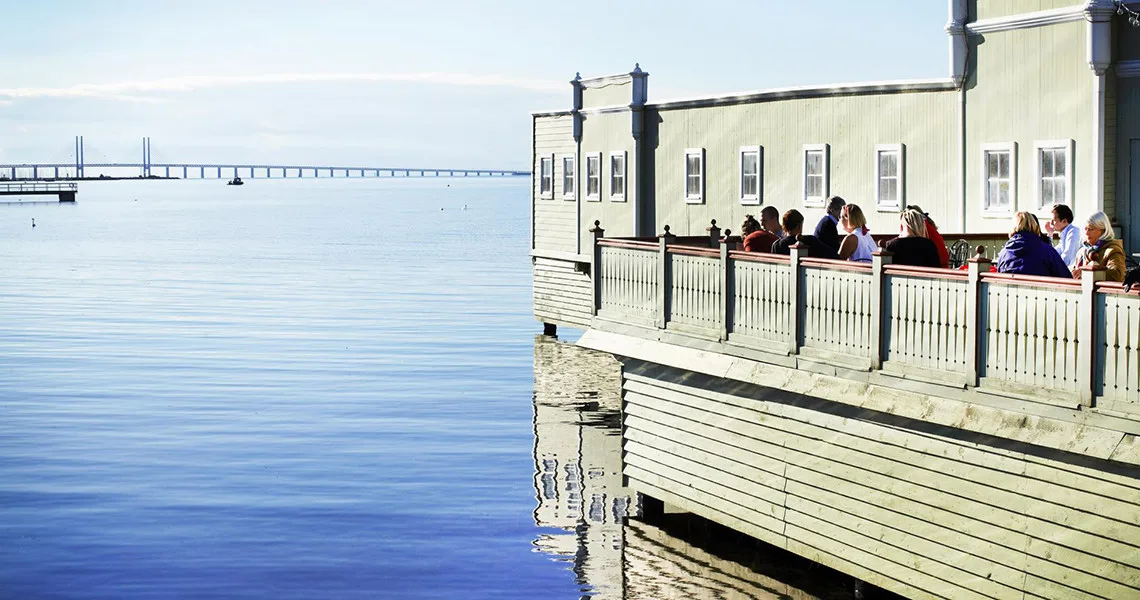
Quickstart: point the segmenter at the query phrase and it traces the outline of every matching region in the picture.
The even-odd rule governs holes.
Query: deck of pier
[[[30,196],[53,195],[58,197],[60,202],[74,202],[78,191],[78,184],[71,182],[12,182],[10,183],[0,183],[0,196]]]

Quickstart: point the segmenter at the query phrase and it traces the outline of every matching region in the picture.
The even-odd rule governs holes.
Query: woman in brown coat
[[[1090,265],[1098,265],[1106,269],[1106,280],[1120,282],[1124,280],[1126,272],[1126,262],[1124,248],[1122,242],[1115,238],[1112,226],[1106,214],[1098,211],[1089,217],[1084,229],[1085,237],[1085,242],[1078,252],[1075,264],[1072,272],[1075,278],[1079,278],[1081,268]]]

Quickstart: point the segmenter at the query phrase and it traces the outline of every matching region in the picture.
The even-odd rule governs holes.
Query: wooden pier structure
[[[78,184],[69,182],[16,182],[14,183],[0,183],[0,196],[29,196],[52,195],[57,196],[60,202],[75,202],[78,189]]]
[[[988,259],[977,255],[964,271],[892,265],[889,254],[877,254],[871,264],[812,259],[796,247],[790,256],[738,252],[727,243],[671,236],[612,239],[595,223],[593,252],[583,260],[534,250],[534,303],[538,320],[587,329],[579,344],[622,358],[622,467],[625,484],[645,497],[691,512],[884,588],[914,598],[1140,598],[1140,295],[1103,280],[1103,271],[1085,271],[1079,281],[990,273]]]

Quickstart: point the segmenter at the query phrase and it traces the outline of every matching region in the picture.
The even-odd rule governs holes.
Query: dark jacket
[[[941,261],[935,245],[930,239],[922,237],[897,237],[886,242],[883,246],[884,250],[893,254],[892,264],[937,268],[941,268]]]
[[[837,225],[830,215],[825,214],[818,223],[814,231],[814,237],[837,252],[841,241],[838,234]]]
[[[1028,232],[1018,232],[1012,236],[999,253],[996,265],[999,272],[1025,275],[1046,276],[1072,278],[1071,273],[1053,246],[1038,236]]]
[[[786,255],[790,255],[790,249],[797,241],[807,247],[807,257],[812,258],[822,258],[826,259],[839,260],[838,255],[834,249],[822,243],[814,236],[800,235],[798,239],[792,236],[788,235],[772,244],[772,253]]]

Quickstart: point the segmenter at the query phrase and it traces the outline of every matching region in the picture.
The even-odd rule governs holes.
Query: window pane
[[[1066,176],[1067,150],[1057,150],[1054,154],[1054,174],[1059,177],[1063,177]]]
[[[686,176],[699,175],[700,173],[700,156],[695,154],[690,154],[686,156]]]
[[[1006,179],[1009,175],[1009,153],[1005,152],[998,153],[999,169],[999,176]]]
[[[816,151],[808,151],[806,157],[806,171],[809,176],[822,175],[822,152]]]
[[[897,154],[893,152],[881,152],[879,155],[880,175],[883,177],[893,177],[897,176]]]
[[[742,182],[742,194],[746,196],[753,197],[757,195],[757,176],[753,175],[744,175]]]
[[[1053,150],[1047,150],[1042,150],[1041,157],[1041,174],[1043,178],[1054,176],[1055,172],[1054,166],[1055,162],[1055,154]]]
[[[755,175],[758,171],[758,153],[749,152],[742,154],[742,163],[741,170],[744,175]]]
[[[692,197],[700,196],[700,181],[699,177],[695,175],[687,177],[686,195]]]
[[[987,153],[988,178],[992,178],[999,176],[999,166],[997,153],[992,153]]]

